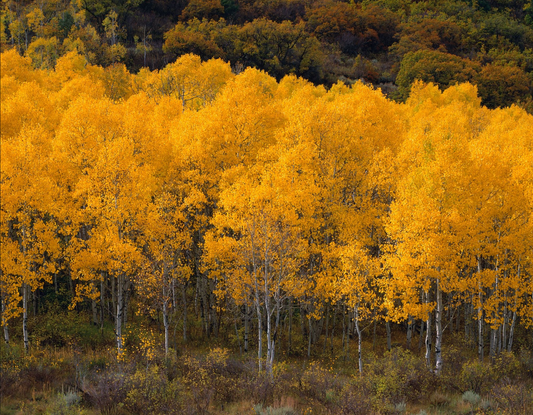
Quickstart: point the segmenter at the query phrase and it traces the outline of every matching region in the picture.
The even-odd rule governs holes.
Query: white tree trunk
[[[514,310],[513,315],[510,329],[508,343],[507,347],[507,351],[510,352],[512,351],[512,348],[514,336],[514,331],[517,314],[516,310],[515,312]]]
[[[426,364],[428,368],[431,368],[431,327],[432,323],[431,318],[431,312],[428,312],[426,323],[426,333],[425,342],[426,350],[425,354]],[[426,305],[429,304],[429,291],[425,293],[425,299]]]
[[[115,326],[117,350],[118,356],[122,355],[123,351],[123,339],[122,332],[123,326],[124,294],[124,276],[121,272],[117,277],[117,304],[116,313]]]
[[[355,328],[357,333],[358,339],[358,367],[360,376],[362,376],[363,371],[362,356],[362,346],[361,331],[359,325],[359,304],[356,304],[355,309]]]
[[[22,324],[23,332],[23,339],[25,352],[27,353],[29,349],[29,340],[27,324],[28,314],[28,305],[29,287],[27,284],[23,283],[22,287],[23,293],[23,320]]]
[[[248,303],[245,304],[244,327],[244,352],[246,353],[248,352],[249,344],[249,308]]]
[[[163,315],[164,335],[165,356],[168,356],[169,348],[169,325],[170,325],[169,321],[168,310],[167,301],[164,300],[163,303],[162,311]]]
[[[273,372],[272,361],[273,363],[273,346],[272,333],[271,314],[269,309],[267,306],[266,315],[266,321],[267,343],[266,368],[266,371],[268,375],[272,376]]]
[[[2,298],[1,302],[2,320],[4,339],[5,343],[9,346],[9,328],[7,319],[5,317],[5,310],[6,306],[5,302],[5,298]]]
[[[436,361],[435,372],[436,374],[440,374],[443,365],[441,349],[442,345],[442,313],[443,309],[442,298],[442,292],[440,286],[440,279],[437,279],[437,303],[435,323],[436,327],[435,356]]]
[[[478,356],[480,361],[483,361],[484,357],[484,350],[483,327],[483,298],[482,285],[481,280],[479,280],[478,287],[478,296],[479,300],[478,313]],[[478,273],[481,273],[481,255],[478,259]]]
[[[256,308],[257,308],[258,322],[258,360],[259,372],[262,372],[262,318],[261,311],[259,303]]]

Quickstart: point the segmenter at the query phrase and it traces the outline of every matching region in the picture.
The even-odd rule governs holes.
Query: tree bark
[[[167,302],[165,296],[166,293],[163,294],[164,297],[162,311],[163,315],[164,335],[164,340],[165,354],[166,358],[168,356],[169,348],[169,326],[168,307]]]
[[[437,303],[435,323],[436,327],[435,356],[436,361],[435,372],[436,374],[440,374],[442,369],[443,364],[442,357],[441,349],[442,345],[442,313],[443,309],[442,296],[442,292],[440,286],[440,279],[437,279],[436,283],[437,285],[436,289]]]
[[[187,306],[186,287],[187,283],[185,281],[182,287],[182,293],[183,313],[183,341],[187,343]]]
[[[324,344],[323,350],[323,354],[327,353],[326,352],[327,345],[329,332],[329,304],[328,302],[326,309],[326,330]]]
[[[1,302],[2,320],[4,339],[5,343],[9,346],[9,328],[7,319],[5,317],[5,310],[6,306],[5,302],[5,298],[2,298]]]
[[[357,333],[358,339],[358,367],[360,376],[362,377],[363,370],[362,357],[362,348],[361,331],[359,325],[359,304],[356,304],[355,309],[355,328]]]
[[[244,352],[246,353],[248,352],[249,344],[249,317],[250,319],[249,312],[249,307],[247,303],[245,303],[244,325],[245,330],[244,331]]]
[[[289,319],[288,338],[288,350],[289,354],[291,353],[292,349],[292,324],[293,316],[292,303],[292,299],[290,296],[288,299],[288,307]]]
[[[256,306],[258,318],[258,360],[259,372],[262,372],[262,318],[261,311],[259,303]]]
[[[333,323],[330,338],[330,346],[331,354],[333,354],[333,341],[336,323],[337,307],[335,307],[333,313]]]
[[[512,351],[512,348],[514,336],[514,331],[517,314],[516,310],[515,312],[514,310],[513,315],[511,325],[509,333],[508,345],[507,346],[507,351],[510,352]]]
[[[102,278],[100,284],[100,326],[101,330],[103,330],[104,322],[104,309],[105,301],[104,280],[104,274],[102,271]]]
[[[424,337],[425,329],[425,324],[424,320],[421,320],[420,325],[420,330],[418,347],[418,351],[420,351],[421,350]]]
[[[28,304],[29,286],[25,283],[22,284],[23,296],[23,319],[22,323],[23,333],[23,339],[25,352],[28,353],[29,347],[29,340],[27,324],[28,314]]]
[[[428,368],[431,368],[431,350],[432,346],[431,342],[432,338],[431,333],[431,327],[432,323],[431,318],[431,312],[428,312],[426,324],[426,333],[425,342],[426,350],[425,354],[426,364]],[[430,295],[428,290],[425,294],[426,304],[427,306],[429,303],[429,297]]]
[[[308,359],[310,359],[311,351],[312,333],[312,324],[310,316],[308,319],[308,346],[307,355]]]
[[[386,320],[386,325],[387,343],[387,350],[390,351],[392,347],[392,344],[391,329],[389,320]]]
[[[123,324],[124,300],[124,274],[120,273],[117,277],[117,303],[115,324],[117,351],[119,356],[121,356],[123,352],[123,338],[122,334]]]
[[[91,301],[92,313],[92,323],[94,326],[98,326],[98,317],[96,300],[92,299]]]
[[[411,345],[413,328],[413,318],[410,314],[408,317],[407,340],[407,346],[410,350],[411,349]]]

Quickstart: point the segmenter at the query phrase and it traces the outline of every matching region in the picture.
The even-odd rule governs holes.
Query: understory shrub
[[[402,402],[418,402],[427,398],[430,393],[437,389],[439,379],[425,365],[424,360],[412,354],[410,351],[399,348],[394,348],[380,359],[376,359],[367,365],[364,377],[368,383],[373,396],[374,404],[374,409],[385,407],[392,407]]]
[[[130,413],[135,414],[155,414],[159,413],[164,414],[184,414],[184,403],[186,395],[181,384],[177,379],[169,381],[164,372],[156,364],[148,368],[139,368],[131,375],[126,378],[124,387],[127,392],[123,407]]]
[[[533,389],[530,385],[515,381],[505,378],[492,387],[490,394],[490,400],[495,409],[500,412],[521,415],[527,415],[533,413]]]

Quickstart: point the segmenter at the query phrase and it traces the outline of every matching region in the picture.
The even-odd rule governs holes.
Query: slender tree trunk
[[[483,312],[482,308],[478,308],[478,320],[479,318],[478,325],[478,356],[480,361],[484,361],[484,347],[483,326]],[[480,296],[481,298],[481,293]]]
[[[177,304],[176,285],[176,279],[172,277],[171,282],[172,301],[172,310],[177,310]]]
[[[374,317],[373,326],[373,337],[372,346],[372,350],[375,351],[375,347],[377,339],[377,319],[378,318]]]
[[[311,318],[309,315],[308,322],[308,347],[307,354],[309,360],[310,358],[311,352],[312,334],[312,325]]]
[[[355,309],[355,329],[357,333],[358,339],[358,363],[359,373],[361,377],[363,372],[362,355],[362,348],[361,331],[359,325],[359,304],[356,304]]]
[[[470,334],[469,330],[470,324],[469,325],[470,317],[470,312],[469,314],[470,309],[470,305],[466,303],[463,305],[464,309],[464,321],[465,337],[465,341],[469,342],[470,340]]]
[[[328,302],[326,309],[326,330],[324,343],[323,354],[327,353],[326,352],[327,345],[329,332],[329,313],[330,307],[329,309],[329,304]]]
[[[279,290],[278,292],[278,298],[276,301],[276,317],[274,331],[272,339],[272,346],[271,363],[271,367],[273,367],[273,364],[275,356],[275,346],[277,339],[278,333],[281,329],[280,328],[280,320],[281,312],[282,300],[279,299]]]
[[[111,297],[112,305],[112,310],[111,315],[113,315],[113,318],[116,320],[116,313],[115,315],[117,308],[117,302],[116,277],[110,276],[112,299]],[[115,320],[115,325],[116,323],[117,322]]]
[[[499,352],[500,352],[506,347],[507,341],[507,328],[509,324],[509,319],[508,304],[507,295],[505,299],[504,310],[504,318],[502,330],[501,342],[499,348]]]
[[[509,337],[507,347],[507,351],[510,352],[512,351],[512,347],[514,338],[514,331],[517,315],[517,311],[516,296],[515,298],[514,306],[514,310],[512,313],[512,318],[511,325],[509,331]],[[521,268],[520,260],[518,264],[517,275],[517,279],[520,280]],[[532,292],[532,296],[533,298],[533,294]]]
[[[123,352],[123,338],[122,334],[123,324],[124,298],[124,276],[121,272],[117,277],[117,303],[115,325],[117,350],[119,357]]]
[[[426,352],[425,354],[426,364],[428,368],[431,368],[431,350],[432,346],[431,342],[432,338],[431,331],[431,327],[432,323],[431,318],[431,312],[428,312],[426,324],[426,336],[425,340]],[[427,291],[426,294],[426,305],[430,304],[429,303],[429,291]]]
[[[390,351],[392,347],[392,342],[391,329],[389,320],[386,320],[386,325],[387,343],[387,350]]]
[[[32,307],[33,317],[36,317],[37,311],[37,291],[38,291],[37,289],[31,293],[33,305]]]
[[[245,303],[244,327],[245,328],[244,333],[244,352],[246,353],[248,352],[249,342],[249,307],[247,303]]]
[[[22,284],[23,296],[23,319],[22,323],[23,333],[23,339],[25,352],[28,353],[29,347],[29,340],[27,324],[28,316],[28,304],[29,286],[25,283]]]
[[[4,327],[3,325],[4,340],[7,346],[8,345],[9,345],[10,338],[9,337],[9,327],[7,323],[5,323]]]
[[[496,336],[497,330],[491,328],[489,335],[489,353],[490,361],[494,363],[496,345],[497,339],[496,341]]]
[[[289,354],[291,353],[292,349],[292,326],[293,314],[292,303],[292,299],[290,296],[288,299],[288,306],[289,320],[288,339],[288,350]]]
[[[187,313],[187,304],[186,287],[187,283],[185,281],[182,287],[182,294],[183,314],[183,340],[185,344],[187,341],[187,318],[188,320]]]
[[[209,301],[210,319],[212,326],[212,331],[216,338],[219,334],[220,322],[216,312],[217,309],[216,304],[216,298],[214,294],[214,281],[210,281],[209,288],[209,296],[208,294]]]
[[[164,338],[165,356],[168,357],[169,347],[169,324],[168,307],[166,299],[166,293],[164,293],[163,296],[164,297],[162,311],[163,316],[164,334]]]
[[[420,326],[420,330],[418,347],[418,351],[420,351],[421,350],[424,337],[425,329],[425,322],[422,320],[421,319]]]
[[[96,300],[92,299],[91,303],[92,311],[92,323],[94,326],[98,326],[98,316]]]
[[[484,357],[484,350],[483,327],[483,296],[482,289],[481,276],[479,276],[480,279],[478,283],[478,297],[479,301],[478,312],[478,356],[480,361],[483,361]],[[478,274],[482,273],[481,272],[481,256],[478,257]]]
[[[348,320],[348,324],[346,336],[346,344],[345,359],[349,360],[350,356],[350,338],[352,331],[352,320],[350,316],[350,312],[348,309],[347,316]]]
[[[335,329],[336,323],[337,307],[335,307],[333,311],[333,323],[330,338],[330,346],[331,354],[333,354],[333,342]]]
[[[239,330],[238,332],[237,318],[235,318],[234,325],[236,338],[238,343],[240,355],[242,358],[243,351],[240,339]]]
[[[302,339],[305,338],[305,331],[304,316],[304,312],[301,301],[299,302],[300,320],[300,324]]]
[[[104,321],[104,307],[105,303],[104,280],[104,276],[102,272],[102,278],[100,282],[100,327],[103,331]]]
[[[342,325],[343,329],[342,338],[343,358],[345,361],[346,357],[346,353],[345,355],[346,349],[345,345],[346,331],[346,324],[345,320],[346,316],[346,307],[344,303],[343,306]]]
[[[502,331],[503,327],[501,325],[496,331],[496,353],[500,354],[502,351]]]
[[[256,306],[257,310],[258,320],[258,358],[259,372],[262,372],[262,315],[259,303]]]
[[[410,350],[411,348],[411,344],[413,328],[413,318],[410,314],[408,317],[407,337],[407,346]]]
[[[6,302],[5,298],[2,298],[1,302],[2,320],[3,330],[4,336],[4,340],[7,346],[8,344],[9,346],[9,328],[7,319],[5,317]]]
[[[516,310],[515,312],[514,310],[511,323],[511,327],[510,327],[508,343],[507,347],[507,351],[510,352],[512,351],[513,340],[514,336],[514,331],[517,314]]]
[[[495,357],[497,345],[497,340],[498,330],[491,327],[490,336],[490,344],[489,353],[491,362],[493,362]],[[498,293],[499,285],[499,280],[498,271],[499,273],[498,258],[496,261],[496,265],[495,269],[496,273],[495,282],[493,293],[493,295],[499,296],[499,291]],[[492,314],[494,318],[499,318],[500,307],[499,304]]]
[[[436,374],[440,374],[443,365],[441,349],[442,345],[442,315],[443,309],[442,296],[442,292],[440,286],[440,279],[437,279],[436,283],[437,294],[436,292],[437,299],[436,318],[435,324],[436,328],[435,355],[436,362],[435,371]]]
[[[267,307],[266,314],[266,320],[267,342],[267,346],[266,367],[266,371],[268,375],[272,376],[273,372],[272,362],[273,360],[273,356],[274,350],[273,352],[272,330],[271,313],[269,307]]]

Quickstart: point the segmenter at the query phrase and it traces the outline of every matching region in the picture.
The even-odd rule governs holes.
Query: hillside
[[[279,80],[286,74],[301,76],[315,83],[330,86],[340,80],[349,84],[360,79],[381,88],[394,99],[405,100],[415,79],[435,83],[442,87],[462,82],[476,83],[484,104],[491,108],[518,103],[530,111],[532,106],[533,40],[533,5],[527,0],[439,1],[385,0],[377,1],[289,0],[256,1],[252,0],[175,0],[80,0],[76,1],[56,0],[20,1],[2,1],[2,48],[16,47],[19,52],[31,57],[36,67],[51,68],[59,56],[73,50],[84,55],[89,63],[106,66],[122,62],[134,73],[142,67],[159,70],[182,54],[195,53],[203,59],[220,58],[230,63],[234,73],[252,67],[265,70]]]

